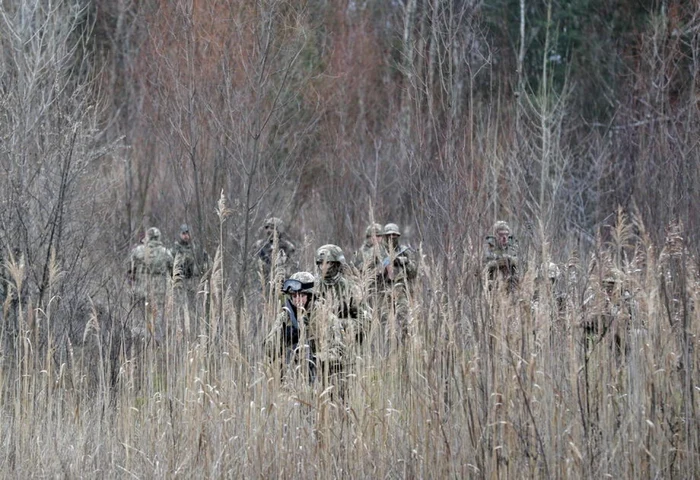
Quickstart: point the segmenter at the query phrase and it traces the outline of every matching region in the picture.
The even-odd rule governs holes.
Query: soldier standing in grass
[[[503,221],[497,221],[493,227],[493,234],[486,237],[484,257],[484,262],[490,290],[494,283],[502,282],[506,284],[508,291],[513,292],[518,285],[519,277],[519,272],[518,245],[507,223]]]
[[[365,334],[363,322],[364,316],[360,303],[360,295],[357,287],[345,274],[347,264],[341,248],[331,243],[318,248],[315,257],[318,272],[317,285],[317,300],[314,307],[317,318],[317,323],[325,328],[328,340],[334,345],[334,349],[329,350],[327,358],[319,358],[320,371],[324,380],[338,386],[342,397],[347,372],[352,366],[354,356],[353,347],[361,343]],[[335,340],[337,330],[339,325],[341,340]]]
[[[385,304],[387,311],[383,314],[394,318],[396,327],[401,339],[405,339],[408,332],[410,307],[409,300],[412,284],[417,276],[418,268],[417,262],[414,257],[414,252],[409,246],[399,244],[401,233],[397,224],[388,223],[383,228],[386,256],[381,264],[384,266]]]
[[[173,257],[169,250],[165,247],[160,239],[161,235],[159,228],[152,227],[147,230],[146,235],[142,243],[131,250],[127,268],[128,276],[132,283],[135,306],[136,310],[140,315],[136,322],[135,332],[145,338],[149,332],[158,341],[162,339],[164,331],[164,312],[166,296],[173,266]]]
[[[180,225],[180,234],[171,251],[174,263],[174,274],[176,270],[183,279],[199,279],[207,270],[209,266],[209,258],[207,252],[201,248],[197,248],[192,240],[190,229],[187,224]]]
[[[293,271],[295,264],[293,257],[296,250],[295,246],[287,237],[285,230],[285,225],[281,219],[275,217],[271,217],[266,219],[261,229],[262,238],[258,239],[253,246],[253,255],[257,259],[264,286],[263,290],[267,292],[271,282],[275,283],[273,290],[276,292],[281,285],[282,281],[287,275],[290,270]]]
[[[184,328],[188,332],[193,326],[195,333],[198,329],[199,313],[197,309],[198,304],[196,300],[196,296],[202,279],[206,276],[209,268],[209,258],[207,252],[200,247],[196,246],[192,240],[190,229],[187,224],[181,224],[179,236],[170,251],[173,258],[173,283],[175,288],[175,293],[178,303],[194,315],[186,317]]]
[[[368,306],[372,308],[377,308],[380,303],[377,298],[384,291],[384,273],[386,268],[383,264],[384,259],[389,255],[383,241],[383,227],[377,223],[372,223],[365,229],[365,241],[359,250],[355,253],[355,257],[353,263],[359,272],[364,297],[368,299]]]

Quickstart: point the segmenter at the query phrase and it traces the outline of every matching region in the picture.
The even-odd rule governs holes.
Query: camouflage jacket
[[[174,266],[174,272],[180,270],[183,277],[187,279],[200,277],[208,268],[209,259],[206,251],[196,248],[192,242],[185,243],[181,240],[177,240],[170,252],[173,258]]]
[[[274,242],[272,238],[259,239],[253,246],[253,255],[257,260],[265,281],[271,281],[270,275],[274,267],[276,281],[281,282],[295,267],[295,263],[292,257],[296,250],[294,244],[283,235],[278,238],[278,251],[274,252]],[[275,260],[274,266],[272,261]]]
[[[369,245],[365,243],[355,254],[353,264],[359,272],[364,292],[371,295],[384,288],[384,277],[386,265],[383,265],[383,261],[388,257],[388,253],[386,249],[383,245]]]
[[[345,348],[355,342],[361,342],[364,335],[366,317],[360,289],[357,284],[341,274],[333,281],[317,279],[317,296],[314,306],[314,310],[322,323],[329,325],[337,321],[340,326],[343,339],[341,343]]]
[[[149,240],[146,244],[142,244],[137,246],[131,251],[128,272],[133,279],[139,276],[161,276],[166,277],[170,275],[173,267],[173,257],[169,250],[165,248],[160,240]]]
[[[513,236],[509,236],[507,245],[503,248],[498,245],[496,237],[492,236],[487,236],[485,241],[484,256],[484,263],[489,272],[499,270],[503,273],[516,274],[518,267],[518,246],[517,242]]]
[[[269,238],[257,240],[253,246],[253,255],[270,268],[273,260],[273,248],[274,244],[273,239]],[[278,248],[281,253],[287,258],[283,261],[286,263],[292,257],[296,250],[294,244],[281,234],[278,239]]]
[[[309,354],[313,357],[323,361],[330,360],[339,360],[342,356],[343,349],[342,328],[340,320],[334,315],[327,315],[321,311],[316,311],[313,304],[310,311],[301,313],[292,304],[285,304],[277,316],[265,340],[265,351],[269,358],[279,358],[283,355],[287,358],[299,347],[304,345],[308,346]],[[291,315],[295,316],[298,328],[294,327],[294,323],[291,319]]]
[[[360,293],[356,285],[341,273],[335,281],[329,282],[322,279],[317,279],[316,282],[318,286],[316,303],[322,303],[330,307],[332,312],[339,318],[343,319],[354,318],[358,318],[358,313]]]
[[[395,250],[389,252],[383,261],[383,265],[387,266],[391,265],[391,268],[385,268],[384,272],[385,282],[389,285],[407,285],[417,277],[418,267],[415,257],[415,253],[409,246],[401,245]]]

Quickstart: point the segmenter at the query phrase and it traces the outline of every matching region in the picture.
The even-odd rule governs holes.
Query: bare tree
[[[84,1],[47,2],[27,0],[1,4],[0,15],[3,102],[0,106],[2,148],[0,155],[2,208],[0,214],[2,244],[5,248],[18,251],[25,259],[28,295],[44,316],[76,308],[77,303],[96,293],[104,277],[97,263],[101,257],[92,254],[92,249],[100,244],[102,209],[107,202],[110,180],[101,180],[106,154],[112,150],[104,135],[101,94],[96,88],[93,54],[89,41],[92,25]],[[79,327],[69,322],[57,322],[55,334],[76,333],[72,330]]]

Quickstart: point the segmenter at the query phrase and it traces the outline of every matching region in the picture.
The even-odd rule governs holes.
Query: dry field
[[[262,358],[261,337],[275,313],[276,303],[247,303],[240,320],[234,317],[233,301],[217,261],[210,283],[196,297],[206,309],[186,309],[172,289],[165,304],[166,334],[159,344],[128,334],[142,319],[95,306],[86,318],[82,343],[37,333],[50,330],[52,311],[34,309],[25,303],[19,313],[20,334],[3,331],[5,348],[1,366],[2,446],[0,469],[6,477],[193,478],[574,478],[692,478],[700,474],[698,411],[698,287],[695,262],[670,242],[660,250],[641,240],[631,251],[600,244],[597,263],[571,258],[555,282],[540,278],[532,264],[524,274],[518,294],[487,290],[479,276],[466,274],[456,282],[445,282],[441,264],[424,256],[411,301],[410,337],[403,343],[386,340],[375,319],[366,343],[356,352],[340,395],[336,387],[303,381],[304,371],[285,375]],[[620,282],[606,292],[603,281],[603,264],[619,266]],[[459,268],[472,273],[479,259],[466,253]]]

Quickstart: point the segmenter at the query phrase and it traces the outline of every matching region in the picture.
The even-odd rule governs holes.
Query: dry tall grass
[[[685,253],[671,242],[660,251],[641,240],[623,256],[611,245],[600,245],[600,251],[623,273],[623,281],[606,294],[597,268],[589,272],[574,259],[555,284],[539,279],[532,265],[524,275],[517,296],[485,288],[478,275],[464,275],[453,292],[442,278],[440,260],[425,257],[411,303],[412,321],[408,340],[386,352],[377,322],[349,371],[345,398],[294,377],[282,380],[278,369],[263,362],[262,337],[274,315],[275,301],[246,307],[242,318],[234,318],[233,300],[223,288],[221,261],[216,261],[209,292],[201,285],[196,297],[202,308],[178,309],[178,292],[167,294],[167,336],[159,345],[124,335],[127,319],[92,308],[81,345],[72,345],[64,338],[38,338],[52,320],[50,308],[19,311],[19,334],[4,341],[12,345],[1,364],[2,444],[1,471],[11,477],[108,477],[349,478],[691,478],[700,475],[697,378],[698,280]],[[581,322],[603,322],[612,321],[605,334],[585,333]],[[473,271],[478,263],[465,256],[464,271]],[[184,312],[201,312],[196,322]],[[51,282],[62,280],[54,269]]]

